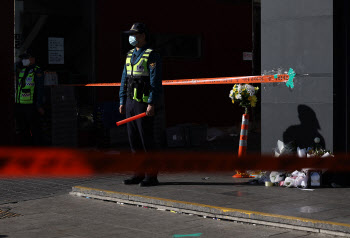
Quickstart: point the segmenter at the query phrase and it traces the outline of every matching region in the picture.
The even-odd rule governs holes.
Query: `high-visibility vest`
[[[33,104],[34,98],[33,99],[35,87],[35,83],[34,79],[36,71],[41,67],[37,66],[36,66],[32,69],[30,69],[26,78],[24,78],[24,73],[25,75],[26,68],[24,68],[20,71],[19,76],[17,92],[16,99],[16,103],[25,104]]]
[[[137,62],[133,65],[131,62],[131,58],[135,49],[133,49],[128,52],[126,59],[126,66],[127,76],[128,80],[131,80],[138,79],[138,85],[142,85],[144,86],[137,87],[137,86],[132,89],[128,89],[133,91],[133,99],[139,102],[143,102],[147,103],[148,102],[149,90],[149,84],[150,84],[149,80],[150,73],[149,75],[148,65],[148,61],[150,53],[154,50],[150,49],[145,50],[138,62]],[[142,92],[139,91],[142,90]],[[129,86],[130,88],[130,83]]]

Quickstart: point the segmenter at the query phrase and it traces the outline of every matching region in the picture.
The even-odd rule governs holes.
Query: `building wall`
[[[121,32],[130,29],[134,22],[144,22],[150,29],[151,33],[188,34],[197,34],[202,36],[202,57],[197,59],[163,58],[163,80],[208,77],[252,75],[252,61],[243,61],[243,51],[252,51],[252,10],[251,1],[228,1],[224,0],[184,1],[167,2],[156,0],[151,3],[139,1],[136,7],[119,1],[109,0],[97,1],[97,61],[98,67],[97,82],[120,82],[121,75],[125,60],[124,54],[121,57]],[[164,86],[165,95],[166,115],[168,125],[187,122],[208,123],[214,125],[231,125],[240,121],[242,113],[237,105],[233,105],[227,96],[233,85],[224,85],[214,86]],[[99,101],[118,100],[118,92],[119,88],[99,88]]]
[[[339,0],[333,1],[334,11],[334,19],[333,17],[334,27],[333,33],[334,39],[334,81],[333,85],[334,93],[334,121],[333,125],[334,133],[334,153],[349,153],[350,149],[350,128],[349,124],[350,112],[350,78],[349,80],[350,72],[349,62],[350,56],[350,43],[348,39],[348,32],[350,32],[350,17],[348,13],[350,12],[350,2],[347,0]]]
[[[23,27],[23,34],[25,38],[32,30],[40,15],[48,15],[47,19],[37,36],[33,41],[30,47],[36,51],[38,63],[41,67],[47,70],[62,72],[59,76],[59,83],[85,83],[94,82],[92,68],[93,63],[91,50],[92,19],[92,7],[91,0],[77,0],[73,1],[65,0],[27,0],[24,2]],[[65,65],[48,65],[48,37],[60,37],[64,38],[65,61]]]
[[[295,89],[289,89],[283,84],[267,84],[262,86],[261,106],[262,152],[271,153],[276,146],[276,140],[295,141],[297,145],[304,147],[313,144],[313,139],[316,135],[322,139],[327,149],[333,150],[333,0],[262,0],[261,5],[261,69],[267,71],[281,67],[287,70],[292,67],[298,74],[294,81]],[[307,76],[300,76],[303,74],[310,74]]]
[[[2,112],[0,118],[0,128],[1,132],[0,141],[0,145],[14,145],[15,131],[14,122],[13,117],[14,119],[14,0],[5,0],[1,2],[0,15],[0,27],[4,36],[1,41],[0,48],[0,67],[2,74],[2,85],[0,91],[0,99],[2,107]]]

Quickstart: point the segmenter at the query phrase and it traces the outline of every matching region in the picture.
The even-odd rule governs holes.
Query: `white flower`
[[[245,88],[248,90],[255,90],[254,87],[248,84],[245,84]]]
[[[237,87],[238,94],[239,93],[243,92],[242,91],[242,85],[239,84]]]
[[[231,99],[235,99],[233,97],[233,90],[231,90],[229,96]]]
[[[238,99],[242,99],[242,98],[241,94],[238,94],[234,96],[236,97],[234,98]]]
[[[320,138],[318,137],[317,136],[314,140],[314,141],[316,144],[320,143]]]
[[[297,153],[298,157],[302,158],[306,157],[306,149],[300,149],[298,146],[297,148]]]
[[[255,93],[255,88],[252,86],[248,84],[245,84],[245,87],[247,91],[250,95],[251,96],[253,96]]]

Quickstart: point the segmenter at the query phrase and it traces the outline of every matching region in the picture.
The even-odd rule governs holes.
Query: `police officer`
[[[155,109],[160,102],[162,90],[161,71],[161,62],[159,54],[150,48],[148,42],[150,36],[145,24],[141,23],[134,23],[130,30],[123,32],[129,35],[129,42],[134,48],[128,52],[122,76],[119,95],[120,99],[120,106],[119,110],[122,114],[126,113],[127,118],[134,116],[141,113],[146,112],[147,116],[128,123],[127,126],[129,143],[133,153],[146,153],[154,150],[154,136],[153,132],[154,116],[157,112]],[[153,186],[158,185],[157,174],[157,170],[146,174],[140,170],[134,174],[131,178],[124,180],[124,184],[140,184],[140,186]]]
[[[20,136],[22,146],[23,145],[39,145],[41,144],[40,117],[44,115],[43,103],[44,87],[44,78],[43,73],[39,66],[36,65],[35,58],[32,50],[28,49],[25,53],[19,56],[23,60],[19,64],[20,69],[16,82],[16,100],[15,111],[17,132]]]

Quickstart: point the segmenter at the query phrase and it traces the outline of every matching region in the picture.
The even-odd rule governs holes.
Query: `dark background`
[[[43,68],[60,72],[62,82],[72,83],[107,82],[119,82],[124,62],[123,52],[125,52],[121,31],[129,29],[134,22],[146,22],[155,38],[163,36],[163,41],[176,38],[189,39],[192,45],[196,41],[200,47],[188,55],[173,50],[167,51],[163,50],[163,80],[207,77],[236,76],[260,74],[260,28],[260,1],[232,1],[228,0],[178,1],[168,4],[161,1],[138,2],[138,8],[132,8],[126,3],[109,0],[91,1],[68,1],[26,0],[27,9],[26,22],[28,30],[40,14],[47,14],[49,18],[38,39],[33,45],[40,57],[39,61]],[[168,125],[186,122],[195,122],[221,126],[239,124],[242,110],[228,100],[228,95],[231,85],[217,86],[187,86],[165,87],[166,101],[166,117]],[[334,70],[333,74],[334,100],[333,131],[334,151],[349,151],[349,61],[348,33],[349,29],[349,3],[345,0],[333,1],[334,12],[333,21],[333,60]],[[14,144],[14,125],[13,114],[14,92],[13,80],[14,76],[13,51],[14,47],[13,26],[14,0],[2,0],[0,23],[3,35],[0,46],[0,65],[3,76],[0,98],[3,111],[0,118],[1,131],[0,144]],[[46,48],[42,53],[38,48],[47,46],[47,36],[65,37],[66,66],[47,65]],[[118,101],[118,88],[98,88],[96,94],[94,89],[78,89],[85,103],[90,104],[107,101]],[[243,61],[242,53],[254,51],[254,64],[250,61]],[[25,28],[22,34],[26,34]]]
[[[333,126],[334,130],[334,151],[350,153],[350,130],[349,126],[350,116],[350,83],[349,79],[350,67],[349,63],[350,55],[349,35],[350,29],[350,19],[349,15],[350,9],[350,5],[349,1],[343,0],[338,1],[333,1],[334,11],[334,30],[333,34],[334,38],[334,65],[333,63],[334,71],[334,122]]]
[[[120,82],[121,75],[125,59],[122,53],[126,52],[121,40],[121,32],[130,29],[134,22],[144,22],[149,28],[154,40],[160,35],[184,39],[184,48],[188,44],[192,44],[193,40],[186,43],[186,38],[197,37],[200,44],[200,54],[196,57],[189,55],[180,56],[176,54],[163,55],[163,80],[219,77],[252,75],[252,61],[243,61],[243,52],[252,52],[252,1],[224,1],[220,0],[188,1],[181,0],[176,2],[152,1],[152,3],[139,1],[136,7],[131,7],[127,4],[111,0],[97,1],[97,60],[98,82]],[[239,107],[232,104],[228,97],[232,85],[214,85],[206,86],[201,85],[197,86],[164,86],[167,124],[171,125],[188,122],[205,123],[215,126],[230,126],[240,122],[242,113]],[[114,88],[106,89],[98,88],[98,100],[106,101],[118,99],[118,89]],[[171,47],[172,42],[154,47],[162,52],[166,52],[166,48]]]

